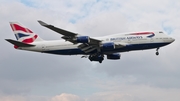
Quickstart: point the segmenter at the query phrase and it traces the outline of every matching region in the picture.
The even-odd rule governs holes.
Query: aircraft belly
[[[144,44],[134,44],[126,45],[125,47],[113,49],[114,50],[102,50],[102,53],[106,54],[109,53],[126,52],[127,51],[139,50],[150,49],[161,47],[166,45],[170,43],[146,43]],[[74,55],[83,54],[87,54],[87,53],[86,53],[80,49],[78,48],[73,48],[69,49],[61,49],[51,50],[44,51],[42,52],[46,53],[61,55]],[[92,54],[98,52],[96,51],[97,50],[93,51],[90,53],[88,53],[88,54]]]
[[[84,52],[77,48],[73,49],[69,49],[57,50],[44,51],[44,53],[47,53],[61,55],[71,55],[84,54]]]
[[[139,50],[151,49],[160,47],[170,44],[168,43],[146,43],[144,44],[131,44],[126,46],[122,48],[118,48],[113,50],[106,51],[102,51],[107,54],[108,53],[124,52]]]

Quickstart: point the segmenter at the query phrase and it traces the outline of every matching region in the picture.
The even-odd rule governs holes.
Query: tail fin
[[[43,41],[38,35],[34,33],[29,29],[21,24],[17,22],[10,22],[10,25],[14,33],[17,40],[21,42],[25,43],[29,44],[27,43],[32,43],[38,41]]]

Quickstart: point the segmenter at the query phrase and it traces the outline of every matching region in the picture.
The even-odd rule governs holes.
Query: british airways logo
[[[152,32],[141,32],[137,33],[132,33],[128,35],[148,35],[147,38],[151,38],[155,36],[156,35]]]
[[[136,39],[142,39],[144,37],[140,36],[131,36],[129,37],[122,37],[114,38],[110,38],[111,41],[121,40],[125,40]]]
[[[137,39],[142,39],[144,35],[145,36],[148,38],[151,38],[155,36],[156,35],[152,32],[141,32],[139,33],[135,33],[127,34],[125,35],[129,35],[131,36],[126,37],[112,38],[109,39],[112,41],[120,40],[124,40]],[[132,36],[130,35],[134,35],[135,36]],[[149,36],[146,36],[147,35]]]

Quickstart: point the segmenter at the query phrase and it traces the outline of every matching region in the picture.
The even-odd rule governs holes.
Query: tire
[[[159,52],[156,52],[156,55],[159,55]]]

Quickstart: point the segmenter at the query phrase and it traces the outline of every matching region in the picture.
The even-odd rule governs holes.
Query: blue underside
[[[127,45],[126,47],[110,50],[102,50],[102,53],[106,53],[117,52],[123,52],[137,50],[151,49],[160,47],[170,44],[168,43],[150,43],[148,44],[139,44]],[[77,47],[76,49],[72,49],[58,50],[48,51],[44,51],[44,53],[56,54],[63,55],[70,55],[83,54],[87,54],[85,53],[79,49]],[[97,50],[93,51],[90,53],[88,54],[92,54],[98,52],[96,51]]]

